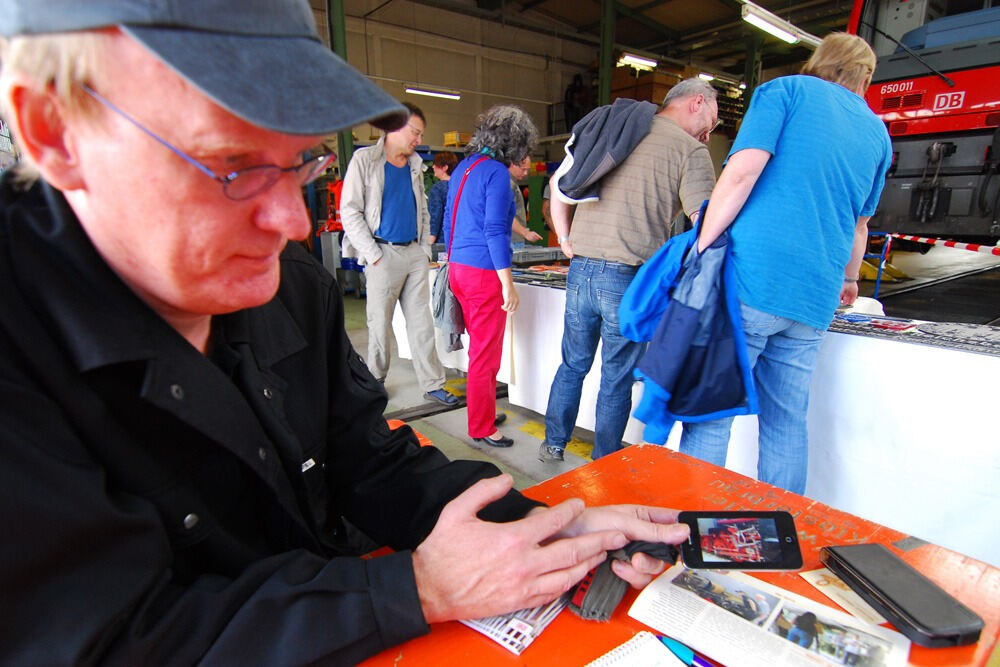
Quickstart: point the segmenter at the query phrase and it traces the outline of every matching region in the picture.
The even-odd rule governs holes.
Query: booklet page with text
[[[897,632],[861,621],[845,613],[739,572],[691,570],[678,563],[659,577],[642,591],[628,612],[630,616],[661,633],[679,641],[725,665],[772,667],[778,665],[870,665],[876,667],[894,667],[906,665],[911,641]]]

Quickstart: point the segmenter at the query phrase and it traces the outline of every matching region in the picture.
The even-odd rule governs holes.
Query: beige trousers
[[[415,243],[406,246],[379,245],[383,253],[377,265],[365,265],[367,288],[368,366],[375,378],[384,379],[389,371],[391,342],[391,326],[395,305],[399,302],[405,321],[408,340],[418,383],[425,393],[443,388],[445,383],[445,370],[436,352],[434,327],[429,302],[428,257],[420,246]]]

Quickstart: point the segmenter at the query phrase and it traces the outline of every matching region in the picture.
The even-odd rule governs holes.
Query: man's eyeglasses
[[[424,131],[420,129],[409,123],[406,124],[415,138],[420,139],[424,136]]]
[[[336,153],[328,152],[306,158],[303,163],[290,167],[281,167],[274,165],[258,165],[239,170],[220,176],[206,166],[157,135],[121,109],[85,84],[83,89],[99,102],[127,120],[140,130],[213,179],[221,183],[224,195],[231,200],[246,200],[270,189],[286,173],[292,172],[300,185],[306,185],[324,173],[326,169],[336,158]]]

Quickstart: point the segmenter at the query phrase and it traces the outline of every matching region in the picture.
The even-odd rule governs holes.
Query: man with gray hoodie
[[[577,419],[583,382],[593,363],[599,340],[602,344],[601,380],[597,404],[593,459],[619,450],[631,409],[632,372],[643,350],[643,344],[625,339],[618,327],[618,305],[640,266],[670,238],[675,215],[682,210],[693,218],[716,183],[711,158],[703,140],[718,124],[717,92],[707,83],[695,77],[677,83],[667,94],[658,112],[648,103],[617,100],[615,104],[595,110],[576,125],[566,148],[567,156],[551,180],[551,214],[561,248],[571,262],[567,282],[562,361],[551,386],[546,414],[546,438],[539,448],[540,461],[560,461]]]

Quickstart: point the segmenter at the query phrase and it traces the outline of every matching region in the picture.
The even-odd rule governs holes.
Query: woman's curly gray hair
[[[531,154],[537,142],[538,132],[530,116],[520,107],[513,105],[496,105],[478,116],[474,133],[469,143],[465,148],[467,154],[479,153],[486,149],[488,154],[508,166],[518,164]]]

